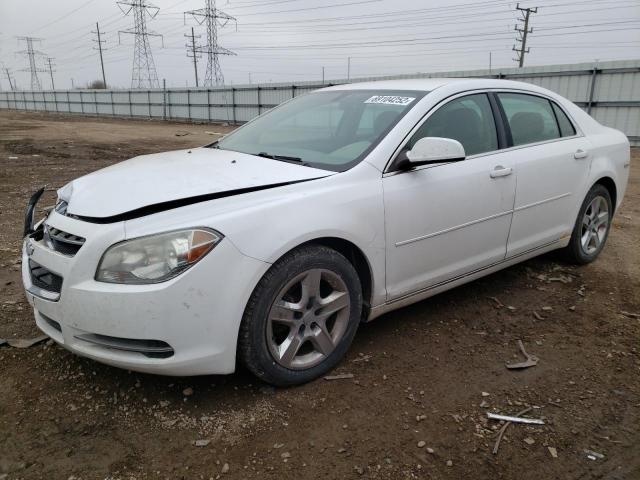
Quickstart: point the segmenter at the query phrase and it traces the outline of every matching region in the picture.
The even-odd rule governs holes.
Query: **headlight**
[[[199,261],[221,241],[222,235],[212,230],[204,229],[190,229],[159,234],[126,241],[113,245],[106,251],[101,260],[96,273],[96,280],[101,282],[131,284],[147,284],[163,282],[178,275]]]

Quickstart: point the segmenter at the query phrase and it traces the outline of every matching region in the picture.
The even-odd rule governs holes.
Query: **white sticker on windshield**
[[[371,97],[363,103],[378,104],[384,104],[404,106],[408,105],[414,101],[416,97],[394,96],[387,96],[377,95]]]

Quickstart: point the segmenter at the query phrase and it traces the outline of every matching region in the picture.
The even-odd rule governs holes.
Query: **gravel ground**
[[[640,221],[640,151],[633,152],[632,176],[624,204],[616,216],[608,243],[598,262],[579,268],[564,263],[556,253],[540,257],[388,315],[361,327],[349,354],[334,373],[352,373],[354,378],[329,381],[322,379],[298,388],[274,389],[259,382],[242,369],[234,375],[178,378],[143,375],[104,366],[71,354],[47,342],[25,349],[0,346],[0,479],[279,479],[284,478],[469,479],[636,479],[640,478]],[[202,145],[230,127],[83,118],[2,111],[0,117],[0,338],[23,338],[39,335],[21,288],[19,254],[23,212],[29,194],[46,183],[52,190],[78,176],[138,154]],[[487,411],[513,414],[532,406],[528,416],[545,419],[545,426],[510,425],[495,456],[492,450],[501,423],[487,420]],[[536,367],[517,372],[505,369],[505,363],[518,359],[517,339],[541,360]],[[588,459],[585,449],[601,453],[603,458]],[[51,191],[43,205],[55,201]]]

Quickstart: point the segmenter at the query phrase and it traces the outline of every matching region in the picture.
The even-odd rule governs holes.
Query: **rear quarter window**
[[[576,134],[575,128],[567,116],[561,108],[555,103],[551,101],[553,109],[556,116],[560,130],[561,136],[564,137],[572,136]]]

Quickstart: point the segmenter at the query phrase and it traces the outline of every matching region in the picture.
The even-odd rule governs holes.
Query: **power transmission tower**
[[[151,19],[155,18],[160,9],[143,0],[116,1],[123,14],[128,15],[133,11],[134,21],[134,27],[123,31],[119,31],[119,42],[120,40],[120,34],[131,34],[135,35],[134,57],[132,75],[132,88],[159,88],[158,78],[148,37],[153,36],[163,37],[161,35],[147,30],[147,16]]]
[[[53,73],[53,69],[52,61],[55,60],[51,57],[47,57],[47,62],[51,80],[52,90],[55,90],[55,87]]]
[[[28,36],[17,37],[18,41],[26,41],[27,49],[22,51],[16,52],[27,56],[29,61],[29,69],[23,69],[23,71],[29,71],[31,78],[31,90],[41,90],[42,88],[40,81],[38,77],[38,72],[46,72],[46,70],[36,66],[36,56],[39,55],[45,56],[43,52],[38,51],[33,49],[33,43],[37,41],[41,41],[41,39]]]
[[[187,51],[187,57],[193,58],[194,69],[195,77],[195,84],[197,88],[199,86],[197,64],[197,60],[200,56],[200,47],[196,45],[196,38],[200,38],[201,35],[195,36],[193,27],[191,27],[191,35],[185,34],[184,36],[188,39],[190,39],[190,43],[186,43]],[[188,51],[191,50],[191,52]]]
[[[517,49],[515,45],[511,49],[517,53],[517,58],[513,60],[518,61],[519,67],[523,67],[525,54],[529,53],[530,49],[526,47],[528,33],[533,33],[533,28],[529,28],[530,15],[533,13],[537,13],[537,7],[533,8],[524,8],[520,7],[518,2],[516,9],[520,11],[522,16],[522,17],[517,20],[524,23],[523,28],[520,28],[517,23],[514,30],[518,32],[518,38],[515,40],[521,45]]]
[[[191,15],[201,25],[206,23],[207,37],[207,45],[199,50],[207,55],[207,63],[204,86],[224,85],[224,77],[220,66],[219,59],[219,55],[237,55],[233,52],[218,45],[218,28],[223,28],[231,21],[238,22],[235,18],[216,8],[216,4],[215,0],[205,0],[205,8],[185,12],[185,24],[187,14]]]
[[[96,31],[91,31],[97,35],[97,39],[92,40],[97,43],[97,47],[94,47],[95,50],[96,48],[99,52],[101,67],[103,83],[105,89],[107,88],[103,58],[103,45],[106,41],[101,39],[101,35],[105,32],[100,31],[98,22],[96,22]]]

